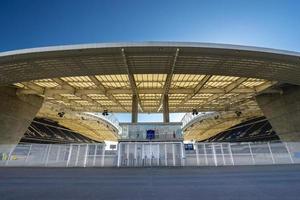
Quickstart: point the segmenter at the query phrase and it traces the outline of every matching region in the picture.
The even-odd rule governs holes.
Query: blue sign
[[[184,144],[185,150],[194,150],[194,148],[193,144]]]
[[[146,138],[151,140],[152,139],[156,138],[155,137],[155,131],[153,130],[147,130],[146,133]]]

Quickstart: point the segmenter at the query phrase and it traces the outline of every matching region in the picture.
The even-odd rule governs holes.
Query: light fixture
[[[60,112],[59,111],[58,116],[62,118],[65,114],[65,112]]]
[[[198,113],[197,109],[193,109],[192,111],[192,115],[198,115]]]

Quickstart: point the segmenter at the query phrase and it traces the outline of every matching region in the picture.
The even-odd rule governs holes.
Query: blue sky
[[[135,41],[186,41],[205,42],[228,43],[269,47],[289,50],[300,51],[300,11],[300,0],[294,0],[184,0],[164,0],[157,1],[151,0],[50,0],[0,0],[0,51],[23,48],[52,45],[85,43]]]
[[[108,42],[149,41],[183,41],[224,43],[257,46],[275,48],[296,51],[300,51],[300,0],[294,0],[183,0],[162,0],[158,1],[152,0],[87,0],[83,1],[71,0],[0,0],[0,51],[42,46],[85,43]],[[150,115],[146,115],[146,120]]]

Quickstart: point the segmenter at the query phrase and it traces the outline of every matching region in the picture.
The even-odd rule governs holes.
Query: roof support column
[[[132,97],[132,121],[131,119],[132,123],[137,123],[138,121],[138,98],[136,94],[133,94]]]
[[[168,123],[170,122],[169,117],[169,97],[166,93],[163,97],[163,121],[164,123]]]
[[[280,92],[275,93],[269,92],[268,93],[268,89],[261,94],[256,96],[256,100],[263,113],[270,123],[282,141],[294,141],[292,142],[300,141],[300,86],[292,85],[285,85],[278,88]]]
[[[17,89],[8,87],[0,87],[0,123],[0,144],[11,144],[13,145],[18,143],[26,131],[32,121],[41,107],[43,102],[43,98],[39,96],[35,95],[16,95]]]

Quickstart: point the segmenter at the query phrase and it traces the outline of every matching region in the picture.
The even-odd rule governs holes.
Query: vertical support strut
[[[195,145],[196,151],[196,157],[197,165],[198,167],[200,163],[199,160],[199,152],[198,147],[199,149],[198,144]],[[204,148],[205,148],[205,147],[204,146]],[[206,156],[206,155],[205,154],[205,156]]]
[[[137,166],[137,144],[135,141],[134,150],[134,166]]]
[[[46,157],[45,166],[49,165],[48,164],[49,157],[51,149],[52,144],[49,144],[48,147],[48,151]]]
[[[32,144],[31,144],[28,152],[25,159],[25,163],[26,163],[31,152],[32,146]]]
[[[232,152],[231,145],[232,144],[228,143],[228,146],[231,159],[232,163],[232,165],[235,165]]]
[[[117,167],[120,167],[121,157],[121,143],[119,142],[117,146],[118,150],[117,161]]]
[[[86,147],[84,159],[84,167],[86,167],[87,160],[88,152],[89,144],[87,144]]]
[[[220,143],[220,147],[223,161],[223,164],[226,165],[225,158],[224,154],[223,145],[224,144]]]
[[[267,142],[270,153],[273,165],[274,163],[275,165],[275,162],[271,148],[269,141],[268,144]]]
[[[107,145],[103,144],[102,151],[102,164],[101,164],[103,168],[104,166],[105,162],[104,164],[105,160],[105,146]]]
[[[77,152],[76,157],[75,166],[79,165],[78,164],[79,155],[80,149],[80,145],[81,144],[77,145]]]
[[[166,142],[164,146],[165,148],[165,166],[168,166],[167,157],[167,144]]]
[[[149,142],[150,154],[150,166],[152,166],[152,163],[153,155],[151,142]]]
[[[131,119],[132,123],[137,123],[138,121],[138,96],[135,94],[133,94],[132,97],[132,121]]]
[[[168,123],[170,122],[169,117],[169,97],[166,93],[163,97],[163,119],[164,123]]]
[[[183,142],[180,143],[181,153],[181,160],[182,166],[185,166],[185,160],[184,147]]]
[[[172,155],[173,161],[173,166],[176,166],[175,157],[175,146],[174,148],[175,144],[173,142],[172,147],[172,153],[173,157]]]
[[[252,159],[253,164],[255,165],[255,161],[254,156],[252,150],[251,145],[252,144],[248,143],[250,152]]]
[[[212,147],[213,157],[215,165],[216,166],[218,166],[216,154],[215,148],[215,144],[213,142]]]
[[[68,167],[70,161],[72,150],[73,145],[71,143],[69,150],[68,158],[67,162],[66,167]]]
[[[95,162],[96,162],[96,156],[97,156],[97,148],[98,148],[98,145],[97,144],[95,145],[95,150],[94,150],[93,166],[95,166]],[[119,155],[118,155],[118,159],[119,159]],[[119,164],[118,167],[119,167]],[[119,153],[118,154],[119,154]],[[119,160],[118,161],[119,161]]]
[[[206,144],[204,142],[203,146],[204,150],[205,162],[205,164],[208,165],[208,161],[206,148]]]
[[[285,142],[285,145],[290,158],[292,164],[294,164],[294,161],[290,152],[287,142]]]

